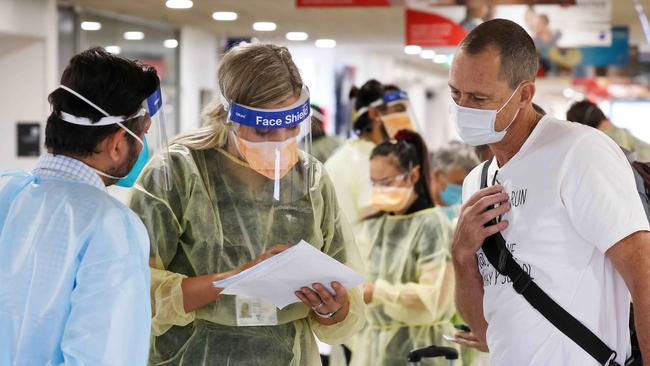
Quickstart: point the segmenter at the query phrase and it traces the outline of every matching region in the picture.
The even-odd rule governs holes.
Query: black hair
[[[538,54],[533,40],[527,32],[515,22],[503,19],[494,19],[485,22],[473,29],[460,44],[459,48],[470,55],[478,55],[493,46],[500,54],[500,76],[507,81],[510,87],[514,90],[523,80],[534,81],[538,70]]]
[[[383,85],[378,81],[373,78],[362,85],[361,88],[353,87],[352,88],[349,94],[350,99],[354,100],[354,110],[358,111],[362,108],[367,107],[372,103],[383,97],[384,91]],[[367,112],[357,116],[357,119],[353,121],[353,131],[359,136],[366,132],[370,132],[373,127]]]
[[[399,163],[399,168],[401,172],[410,173],[409,169],[412,169],[418,166],[420,167],[420,178],[415,185],[415,190],[418,195],[426,200],[431,206],[435,206],[431,189],[431,174],[428,149],[422,137],[416,132],[408,130],[399,130],[395,137],[396,142],[387,141],[378,145],[373,149],[370,159],[379,156],[395,156]]]
[[[595,104],[587,100],[582,101],[572,104],[567,113],[567,121],[577,122],[591,127],[598,128],[601,122],[607,119],[607,118],[601,109]]]
[[[60,84],[69,87],[95,104],[112,116],[130,116],[138,112],[144,100],[159,87],[160,81],[154,68],[109,53],[102,48],[91,48],[73,57],[63,73]],[[104,126],[82,126],[62,121],[59,113],[64,112],[79,117],[86,117],[95,123],[105,116],[97,110],[66,90],[58,88],[48,96],[52,111],[47,120],[45,135],[45,145],[51,153],[84,157],[97,152],[97,145],[121,128],[116,124]],[[122,124],[137,135],[141,134],[145,126],[145,118],[133,118]],[[130,143],[136,142],[131,135],[127,133]]]

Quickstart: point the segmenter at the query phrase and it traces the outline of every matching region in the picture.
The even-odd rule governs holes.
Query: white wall
[[[182,27],[180,34],[180,109],[180,131],[190,130],[200,126],[200,116],[201,90],[207,90],[212,91],[214,95],[218,95],[217,72],[217,65],[219,52],[217,36],[191,27]]]
[[[42,126],[41,132],[44,137],[45,121],[49,112],[47,96],[57,84],[57,45],[56,0],[0,0],[0,81],[0,109],[2,116],[0,123],[0,135],[2,139],[0,146],[0,170],[13,169],[32,169],[37,158],[18,158],[16,142],[16,122],[40,122]]]

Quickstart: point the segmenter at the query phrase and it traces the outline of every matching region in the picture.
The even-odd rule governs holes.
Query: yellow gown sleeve
[[[195,312],[185,313],[184,308],[183,297],[181,285],[182,281],[186,276],[176,273],[150,267],[151,271],[151,279],[152,319],[152,335],[157,336],[162,335],[174,325],[180,326],[184,326],[195,320]]]
[[[431,324],[450,318],[454,312],[454,276],[449,249],[452,232],[450,223],[438,213],[432,220],[421,223],[421,229],[415,226],[411,229],[421,231],[415,246],[417,259],[416,268],[417,282],[391,283],[382,279],[375,280],[372,304],[381,304],[386,314],[396,320],[409,325]],[[408,244],[401,247],[407,248]]]
[[[373,297],[372,304],[382,304],[385,312],[394,319],[409,325],[420,325],[428,323],[434,323],[452,317],[454,310],[454,283],[453,268],[446,254],[441,252],[435,260],[422,266],[418,282],[400,283],[392,284],[380,279],[374,283],[375,287]]]
[[[183,230],[183,211],[185,199],[181,199],[190,179],[190,167],[187,154],[171,151],[171,155],[173,167],[173,186],[171,191],[164,190],[156,183],[155,170],[160,168],[161,160],[155,158],[148,164],[131,193],[128,206],[140,217],[147,229],[151,241],[150,264],[151,275],[152,331],[154,336],[162,335],[174,325],[183,326],[188,324],[194,320],[195,313],[184,313],[183,298],[181,283],[186,276],[166,270],[178,249],[179,239]]]
[[[340,208],[332,183],[324,170],[322,170],[322,182],[321,186],[323,198],[323,206],[320,211],[323,212],[322,227],[324,238],[323,252],[358,271],[361,267],[361,258],[350,226]],[[340,344],[361,330],[365,324],[365,305],[360,287],[348,290],[350,309],[346,319],[334,325],[325,326],[317,322],[314,314],[310,314],[309,319],[310,326],[315,334],[321,341],[331,344]]]

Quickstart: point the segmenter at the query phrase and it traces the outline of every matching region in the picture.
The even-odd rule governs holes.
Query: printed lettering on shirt
[[[527,192],[527,188],[523,188],[525,189],[518,189],[511,191],[510,198],[511,204],[514,208],[522,206],[526,203]]]
[[[483,251],[481,249],[477,254],[477,258],[479,269],[483,279],[483,283],[484,287],[496,286],[500,286],[508,284],[512,282],[510,278],[499,273],[489,262]],[[534,279],[530,264],[517,261],[525,272]],[[517,243],[507,243],[506,246],[508,250],[512,253],[515,260],[517,260],[516,251]]]

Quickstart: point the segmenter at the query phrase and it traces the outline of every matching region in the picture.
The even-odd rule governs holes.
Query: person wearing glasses
[[[396,141],[382,143],[373,150],[370,159],[370,174],[373,187],[371,202],[377,212],[363,219],[358,229],[357,241],[362,257],[367,282],[364,286],[364,300],[368,305],[366,313],[367,325],[352,345],[352,365],[403,365],[405,355],[412,349],[442,343],[442,334],[453,334],[450,319],[454,312],[453,295],[453,277],[449,248],[452,233],[451,224],[444,214],[436,208],[430,186],[430,168],[426,145],[418,133],[401,129],[396,135]]]

